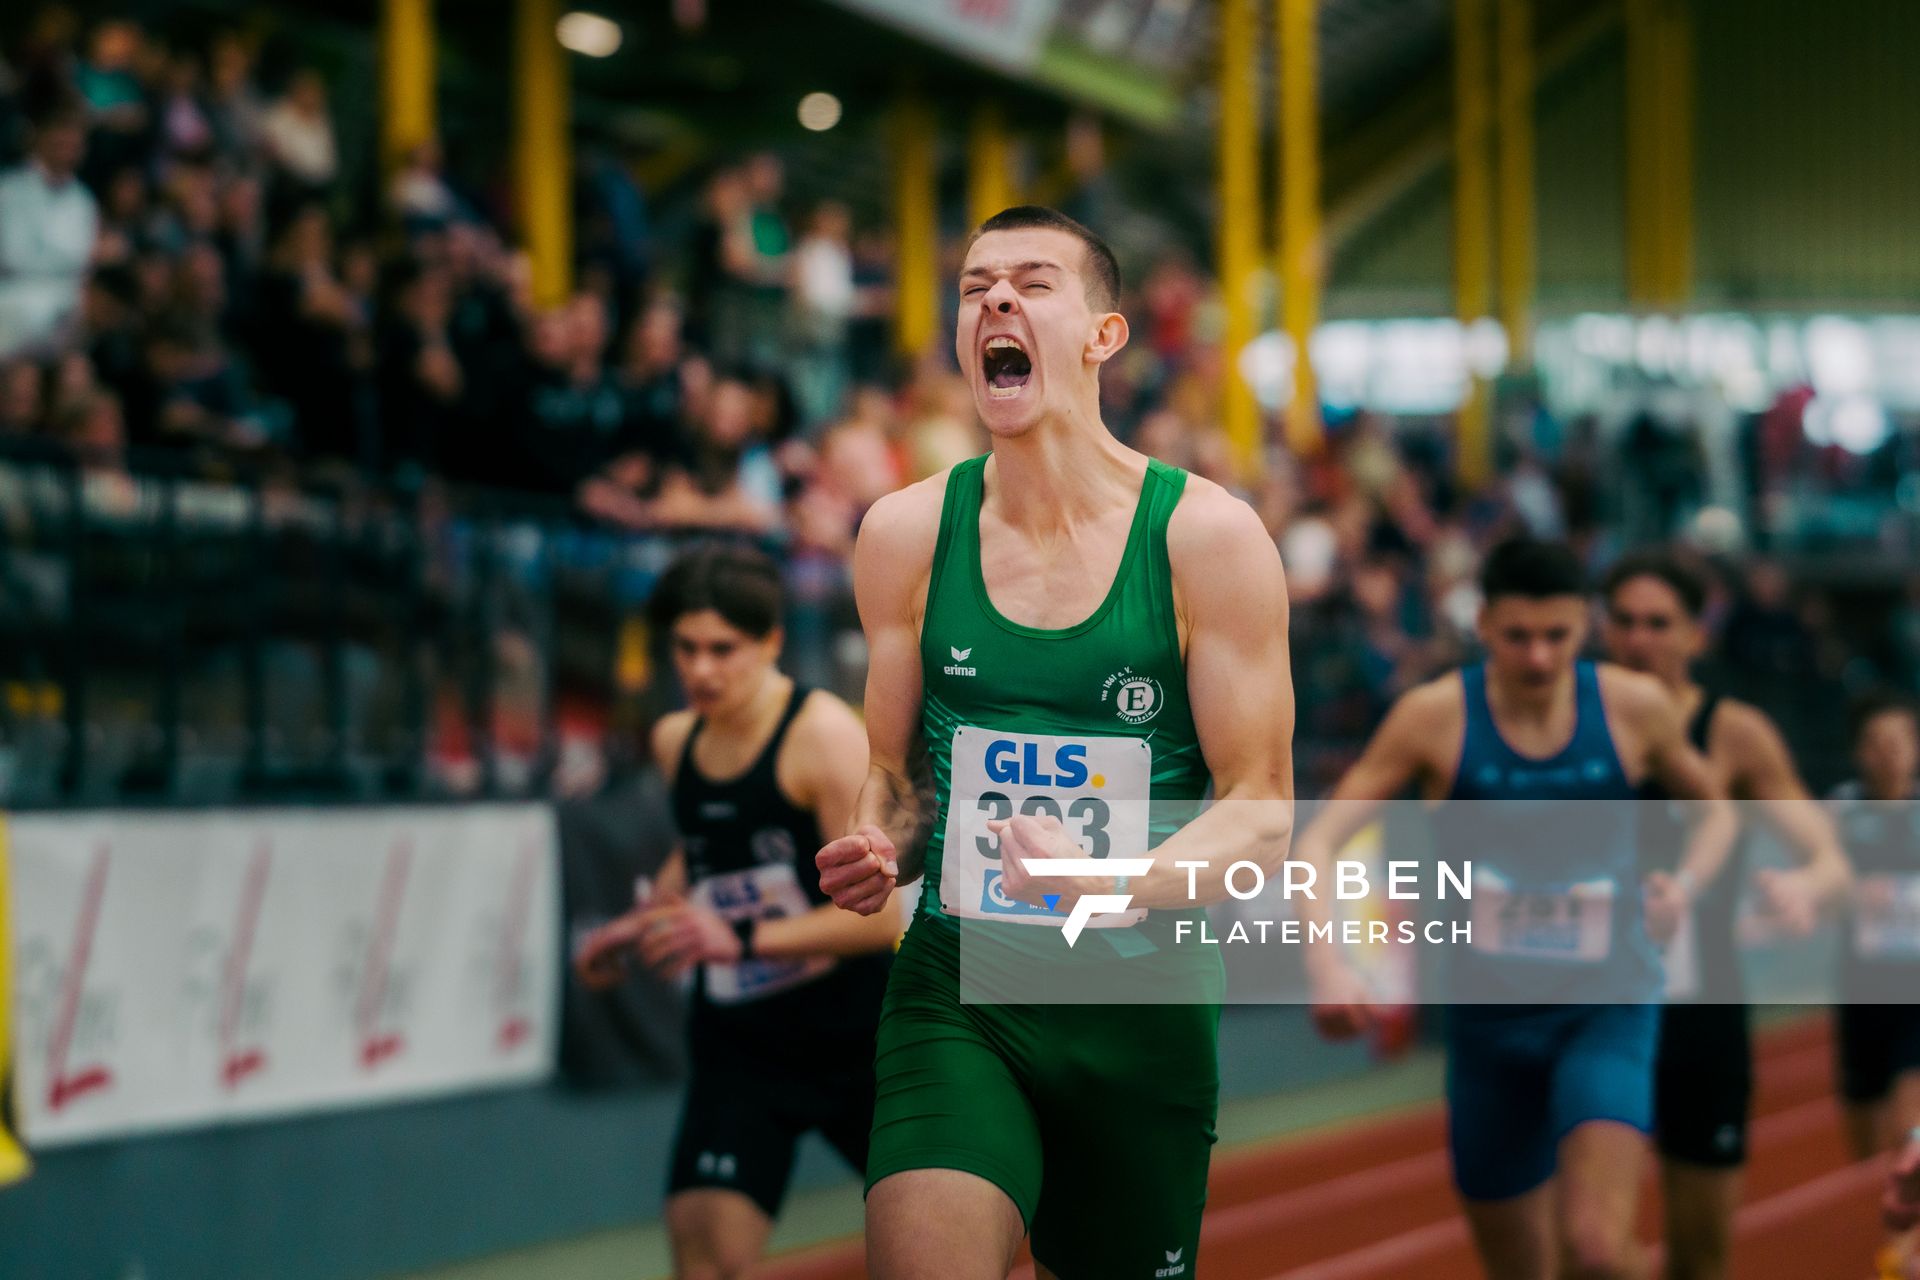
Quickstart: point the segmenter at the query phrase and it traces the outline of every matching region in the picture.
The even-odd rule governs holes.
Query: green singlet
[[[1175,943],[1175,921],[1195,911],[1128,910],[1095,917],[1071,949],[1060,934],[1065,913],[1013,900],[1001,889],[998,842],[984,824],[1017,812],[1053,816],[1092,858],[1142,857],[1195,814],[1210,781],[1191,716],[1176,622],[1165,532],[1188,478],[1184,472],[1150,460],[1121,564],[1104,601],[1079,625],[1048,631],[1012,623],[992,606],[980,567],[978,527],[985,457],[955,466],[949,477],[921,637],[924,684],[922,727],[940,803],[925,856],[926,891],[893,968],[879,1030],[876,1112],[867,1186],[907,1169],[946,1168],[973,1173],[1004,1189],[1024,1217],[1036,1258],[1063,1280],[1191,1277],[1194,1268],[1218,1098],[1217,1035],[1221,979],[1217,948]],[[1091,993],[1060,1003],[1058,990]]]

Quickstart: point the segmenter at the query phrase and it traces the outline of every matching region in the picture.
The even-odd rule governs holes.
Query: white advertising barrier
[[[11,858],[16,1102],[25,1138],[35,1146],[532,1081],[551,1072],[557,1031],[559,898],[556,826],[546,806],[500,806],[429,809],[250,811],[190,814],[107,813],[14,817],[6,825]]]

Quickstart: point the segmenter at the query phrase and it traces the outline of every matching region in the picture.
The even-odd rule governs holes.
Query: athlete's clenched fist
[[[864,915],[873,915],[885,907],[898,880],[896,849],[891,839],[878,827],[869,824],[859,827],[854,833],[831,842],[816,854],[816,865],[820,873],[820,887],[839,907]]]

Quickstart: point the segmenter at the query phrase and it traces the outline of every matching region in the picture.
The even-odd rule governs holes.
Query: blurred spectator
[[[819,429],[841,411],[849,375],[847,351],[848,329],[856,301],[851,243],[852,214],[840,201],[826,201],[817,206],[793,255],[793,350],[788,365],[804,428]]]
[[[258,288],[255,351],[263,383],[291,403],[296,447],[303,455],[371,464],[377,454],[366,425],[356,413],[354,342],[364,334],[371,317],[340,280],[334,259],[330,220],[324,206],[309,202],[295,213],[277,240]]]
[[[143,50],[144,34],[136,23],[115,19],[99,23],[90,35],[87,56],[72,69],[71,86],[84,103],[92,134],[89,161],[89,177],[145,161],[150,124],[145,91],[136,71]]]
[[[682,450],[681,425],[687,416],[687,363],[689,356],[683,337],[681,313],[675,304],[663,300],[650,305],[631,326],[618,379],[625,399],[625,445],[661,461],[678,456]]]
[[[389,186],[388,204],[408,232],[441,228],[461,214],[460,202],[443,175],[441,151],[438,142],[430,140],[416,146],[408,153]]]
[[[438,468],[441,459],[458,447],[459,411],[464,390],[464,373],[451,345],[449,329],[452,301],[445,271],[434,267],[406,263],[398,268],[389,284],[378,333],[376,384],[381,415],[379,424],[380,464],[387,472],[406,470],[420,475]]]
[[[35,122],[29,158],[25,164],[0,176],[0,356],[52,342],[76,313],[97,237],[99,214],[94,197],[75,176],[86,147],[85,119],[72,104],[62,104]]]
[[[29,359],[0,360],[0,438],[19,438],[33,434],[40,426],[43,379],[41,367]]]
[[[156,116],[158,157],[163,166],[170,161],[183,160],[200,161],[211,155],[215,141],[215,128],[202,99],[201,67],[197,57],[189,53],[177,53],[166,61],[164,75]]]
[[[621,389],[604,364],[608,325],[606,309],[599,299],[581,293],[565,306],[541,315],[535,324],[533,346],[534,365],[517,428],[514,452],[524,468],[519,482],[525,487],[555,494],[572,494],[609,461],[623,454],[626,405]]]
[[[668,468],[651,510],[652,521],[661,527],[724,529],[760,534],[773,532],[779,522],[778,493],[767,494],[763,478],[768,468],[764,447],[756,450],[753,438],[755,408],[753,387],[742,378],[728,375],[715,381],[685,460]]]
[[[264,115],[261,126],[268,156],[281,174],[304,194],[324,194],[337,178],[338,160],[333,123],[328,112],[326,84],[317,71],[308,69],[294,74],[284,95]]]
[[[249,171],[254,168],[263,148],[267,107],[253,79],[255,54],[249,38],[230,31],[215,38],[210,49],[207,107],[217,150],[231,162]]]

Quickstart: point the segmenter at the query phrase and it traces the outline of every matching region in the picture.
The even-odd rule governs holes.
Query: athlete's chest
[[[1089,521],[1066,536],[1039,543],[983,513],[979,523],[979,559],[982,588],[994,608],[1012,624],[1039,630],[1062,630],[1076,627],[1097,612],[1120,582],[1116,581],[1126,567],[1132,512],[1118,512]]]

